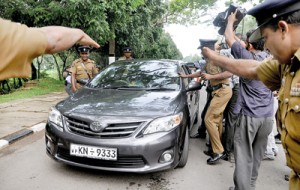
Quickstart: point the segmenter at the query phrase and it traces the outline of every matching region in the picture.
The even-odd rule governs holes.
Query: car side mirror
[[[201,86],[205,86],[205,82],[204,80],[200,80],[200,82],[198,82],[193,80],[189,83],[188,88],[186,91],[186,92],[199,90],[203,87]]]

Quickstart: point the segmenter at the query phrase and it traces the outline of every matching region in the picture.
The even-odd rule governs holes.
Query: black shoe
[[[204,153],[204,154],[211,157],[213,156],[213,151],[211,150],[206,150],[202,152]]]
[[[207,142],[205,145],[208,147],[211,147],[210,143]]]
[[[277,144],[281,144],[281,136],[278,132],[278,134],[274,136],[275,140],[276,145]]]
[[[224,157],[222,159],[226,161],[229,161],[230,160],[229,155],[230,154],[224,153]]]
[[[191,138],[200,138],[200,137],[199,133],[197,133],[193,135],[190,135]]]
[[[278,134],[274,136],[275,140],[277,137],[277,139],[281,139],[281,134],[278,133]]]
[[[204,139],[206,139],[206,133],[200,133],[199,136],[199,138]]]
[[[202,134],[196,133],[196,134],[189,136],[192,138],[198,138],[205,139],[206,138],[206,134]]]
[[[289,175],[284,175],[284,179],[287,181],[289,181]]]
[[[225,154],[226,153],[222,153],[218,154],[217,153],[213,153],[213,156],[211,157],[207,160],[207,164],[212,165],[216,164],[219,160],[224,158]]]

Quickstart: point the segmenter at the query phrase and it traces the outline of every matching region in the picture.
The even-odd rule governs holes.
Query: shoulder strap
[[[83,67],[87,75],[88,75],[89,79],[91,79],[91,78],[84,64],[81,62],[81,64]]]

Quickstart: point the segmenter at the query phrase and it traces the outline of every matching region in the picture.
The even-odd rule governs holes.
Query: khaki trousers
[[[299,190],[300,188],[300,177],[296,175],[296,173],[292,170],[290,174],[289,185],[289,190]]]
[[[219,154],[224,152],[224,149],[221,142],[221,139],[223,127],[222,123],[223,117],[223,113],[226,107],[226,106],[230,99],[232,95],[232,89],[228,86],[223,86],[223,87],[219,89],[212,92],[212,98],[211,102],[204,119],[205,123],[209,136],[212,148],[214,153],[218,153]]]

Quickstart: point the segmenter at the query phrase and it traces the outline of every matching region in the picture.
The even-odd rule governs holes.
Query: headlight
[[[58,110],[53,107],[52,107],[50,112],[49,113],[48,120],[58,126],[62,128],[63,127],[62,120],[62,116]]]
[[[178,126],[181,122],[183,117],[183,113],[181,111],[181,113],[174,115],[161,118],[159,118],[151,122],[148,127],[147,127],[143,133],[145,136],[145,134],[149,134],[157,132],[164,132],[169,131],[174,128]]]

